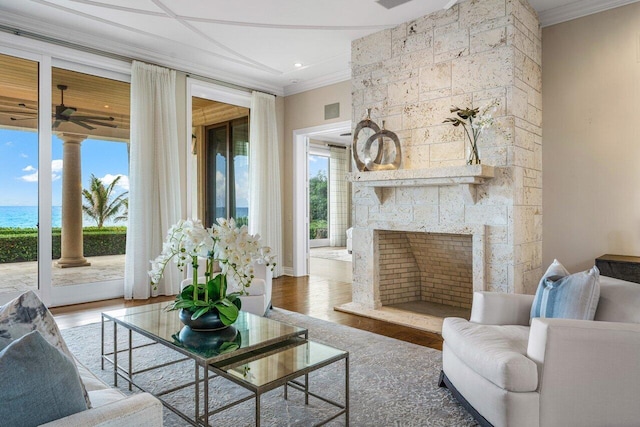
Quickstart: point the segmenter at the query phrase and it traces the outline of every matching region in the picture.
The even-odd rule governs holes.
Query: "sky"
[[[311,178],[317,175],[318,171],[323,170],[325,171],[325,176],[328,176],[328,157],[313,155],[309,155],[309,177]]]
[[[37,133],[28,131],[0,129],[0,206],[37,206],[37,199],[38,171],[39,167],[37,147]],[[89,188],[91,173],[99,178],[107,185],[113,181],[118,175],[123,175],[114,192],[118,194],[124,191],[129,191],[127,143],[87,139],[81,145],[82,165],[82,188]],[[52,206],[61,206],[62,171],[64,167],[62,159],[62,141],[54,135],[52,149]]]

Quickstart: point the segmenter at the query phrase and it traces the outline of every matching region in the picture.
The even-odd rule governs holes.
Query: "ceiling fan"
[[[61,92],[61,104],[55,106],[55,113],[51,116],[55,119],[52,128],[55,129],[63,122],[70,122],[89,130],[95,130],[96,128],[90,125],[103,126],[114,128],[118,126],[107,122],[116,120],[113,117],[107,116],[76,115],[77,109],[73,107],[64,106],[64,92],[68,87],[65,85],[56,85]],[[0,111],[0,113],[10,113],[22,116],[37,116],[37,109],[26,106],[24,103],[20,103],[18,106],[28,111]],[[11,121],[32,120],[37,117],[29,117],[19,118],[11,117]]]

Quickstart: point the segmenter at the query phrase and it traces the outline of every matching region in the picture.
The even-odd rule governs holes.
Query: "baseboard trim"
[[[289,276],[293,276],[293,268],[291,267],[283,267],[282,271],[283,275]]]
[[[453,385],[444,372],[441,370],[439,379],[438,383],[439,387],[445,388],[449,389],[452,394],[456,399],[473,417],[478,423],[482,427],[495,427],[481,415],[464,397]]]

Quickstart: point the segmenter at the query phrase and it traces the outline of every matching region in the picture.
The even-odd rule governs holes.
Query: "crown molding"
[[[561,6],[543,11],[539,13],[540,26],[545,27],[557,24],[604,11],[634,3],[640,0],[581,0]]]
[[[303,82],[292,84],[284,87],[284,96],[288,96],[333,84],[343,82],[351,79],[351,69],[345,69],[316,78],[303,81]]]
[[[53,56],[66,49],[73,51],[72,47],[58,46],[54,43],[49,43],[20,36],[20,31],[29,32],[66,43],[72,43],[89,49],[98,55],[102,54],[108,57],[111,55],[118,56],[120,60],[139,60],[181,71],[191,74],[224,82],[281,96],[285,94],[282,87],[259,80],[237,74],[222,71],[184,59],[167,57],[163,52],[149,49],[145,49],[118,42],[112,41],[105,45],[104,38],[94,36],[69,28],[61,28],[55,25],[10,12],[3,12],[0,16],[0,24],[16,30],[12,36],[21,40],[15,43],[24,49],[42,54],[49,54]],[[60,34],[65,34],[65,38],[60,38]],[[44,50],[43,46],[50,46]],[[70,59],[65,56],[61,59]]]

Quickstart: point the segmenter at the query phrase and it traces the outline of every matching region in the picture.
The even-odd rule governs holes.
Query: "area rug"
[[[346,248],[339,248],[335,249],[327,248],[313,248],[310,252],[310,257],[348,262],[352,262],[352,254],[349,253]]]
[[[274,319],[307,328],[311,339],[350,352],[350,426],[434,427],[443,426],[477,426],[471,417],[453,398],[448,390],[439,388],[437,384],[441,363],[441,352],[428,348],[345,326],[339,325],[280,309],[274,308],[268,316]],[[261,426],[311,426],[335,413],[337,409],[312,397],[308,406],[304,404],[304,394],[290,389],[289,400],[283,400],[283,388],[278,388],[263,395],[261,401]],[[113,371],[100,369],[100,324],[92,324],[62,331],[68,346],[80,361],[109,384],[113,384]],[[310,390],[340,402],[344,401],[344,363],[340,361],[310,374]],[[167,389],[177,381],[187,381],[193,377],[193,362],[185,362],[139,375],[138,380],[151,390]],[[254,401],[250,400],[210,418],[210,423],[216,426],[254,426]],[[219,406],[249,394],[246,390],[221,378],[211,381],[211,406]],[[141,369],[153,362],[173,359],[176,354],[161,346],[155,345],[136,350],[134,357],[135,369]],[[193,412],[193,388],[173,393],[166,399],[189,414]],[[164,426],[186,426],[186,422],[165,408]],[[326,425],[333,426],[345,426],[344,415]],[[134,333],[134,343],[142,343],[146,340]],[[118,384],[123,392],[129,393],[124,382]],[[106,333],[107,341],[113,333]]]

